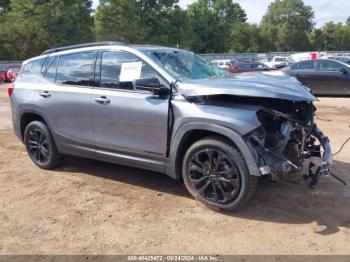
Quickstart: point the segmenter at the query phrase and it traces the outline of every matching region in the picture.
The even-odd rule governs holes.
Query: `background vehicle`
[[[8,70],[6,75],[7,81],[12,82],[14,81],[17,76],[19,72],[20,68],[16,67],[12,67],[14,68],[11,68]]]
[[[265,64],[257,62],[249,62],[245,63],[240,63],[232,65],[225,69],[227,71],[231,73],[238,73],[247,72],[251,72],[258,71],[256,72],[263,71],[269,71],[270,69]]]
[[[21,62],[17,61],[0,61],[0,81],[11,82],[12,82],[13,78],[12,78],[13,76],[15,77],[19,71],[21,67]],[[14,74],[14,75],[8,73],[10,69]]]
[[[323,148],[322,161],[314,175],[310,169],[311,187],[316,184],[320,176],[329,174],[332,161],[329,142],[313,122],[314,107],[312,103],[316,98],[294,78],[266,76],[259,74],[244,74],[231,78],[228,73],[191,52],[166,47],[131,45],[115,42],[104,42],[72,46],[48,50],[38,57],[25,61],[22,69],[14,84],[7,90],[10,96],[14,129],[16,134],[25,144],[29,157],[40,168],[49,169],[58,165],[62,154],[81,156],[165,173],[175,179],[183,178],[186,187],[190,193],[204,203],[226,210],[233,210],[239,208],[252,197],[256,189],[258,177],[268,176],[275,182],[283,175],[296,173],[302,171],[304,159],[311,158],[313,150]]]
[[[322,56],[322,59],[326,59],[337,60],[343,62],[347,64],[350,64],[350,56],[345,54],[326,54]]]
[[[289,56],[288,59],[291,63],[294,63],[307,60],[314,60],[319,58],[319,53],[317,52],[305,52],[303,53],[297,53]]]
[[[231,60],[224,59],[220,60],[213,60],[210,62],[216,65],[221,68],[227,68],[236,63],[235,60]]]
[[[283,70],[285,73],[291,76],[295,76],[298,80],[311,89],[314,94],[319,95],[350,95],[350,66],[340,61],[327,59],[321,59],[317,60],[311,60],[299,62],[285,68]]]
[[[286,57],[276,56],[274,57],[273,57],[271,61],[263,62],[265,65],[271,69],[278,69],[282,68],[286,66],[288,62]]]
[[[263,63],[261,62],[268,62],[268,59],[266,54],[257,54],[255,58],[255,61]]]

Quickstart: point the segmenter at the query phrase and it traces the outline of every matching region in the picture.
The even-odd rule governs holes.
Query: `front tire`
[[[51,169],[55,167],[59,164],[61,157],[59,153],[52,137],[47,126],[43,123],[39,121],[33,121],[28,124],[25,129],[24,134],[24,143],[26,147],[28,154],[33,162],[38,166],[43,169]]]
[[[228,140],[217,137],[210,137],[199,140],[189,147],[184,157],[182,169],[182,172],[185,185],[190,194],[205,204],[210,206],[214,206],[226,211],[236,210],[242,207],[254,194],[257,186],[257,177],[250,175],[245,162],[241,154],[232,146]]]

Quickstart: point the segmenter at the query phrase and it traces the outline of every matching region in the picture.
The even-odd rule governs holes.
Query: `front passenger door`
[[[165,86],[166,84],[150,66],[133,54],[120,51],[105,51],[100,53],[96,71],[100,73],[100,77],[98,87],[93,90],[92,99],[92,112],[94,131],[94,139],[98,154],[104,158],[109,157],[119,159],[121,163],[128,164],[123,161],[143,161],[142,159],[152,159],[156,162],[160,163],[165,161],[167,141],[168,123],[169,95],[158,96],[146,91],[137,91],[133,89],[132,81],[136,79],[157,77]]]
[[[318,91],[322,94],[335,95],[350,95],[350,73],[346,70],[344,65],[335,61],[327,60],[319,60],[319,86],[320,90]]]

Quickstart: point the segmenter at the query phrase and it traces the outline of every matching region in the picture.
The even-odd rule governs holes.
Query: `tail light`
[[[13,92],[14,88],[13,85],[9,85],[11,86],[8,86],[7,92],[8,90],[8,95],[11,96]]]

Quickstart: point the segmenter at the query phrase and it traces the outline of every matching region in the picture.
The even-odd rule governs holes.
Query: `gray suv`
[[[322,175],[329,175],[332,160],[329,142],[314,122],[315,98],[306,87],[292,77],[249,73],[233,76],[191,52],[167,47],[129,45],[118,42],[98,42],[47,50],[39,56],[25,61],[13,86],[9,88],[12,110],[12,116],[15,133],[25,145],[29,156],[36,165],[44,169],[51,169],[58,165],[63,154],[89,158],[161,172],[175,179],[183,179],[185,186],[193,196],[208,205],[225,210],[239,209],[254,193],[259,177],[266,177],[275,182],[285,175],[301,172],[305,166],[309,169],[310,186],[314,186]]]

